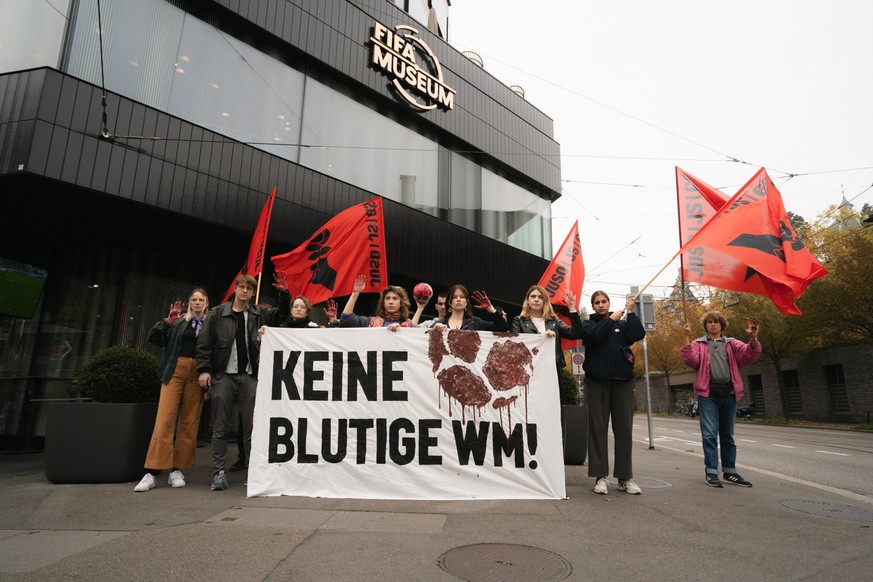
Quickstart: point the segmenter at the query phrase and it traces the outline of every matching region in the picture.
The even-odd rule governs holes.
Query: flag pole
[[[684,254],[680,254],[680,289],[682,300],[682,308],[684,323],[687,323],[687,307],[685,286],[684,273]],[[677,222],[679,238],[681,248],[682,238],[681,204],[679,194],[678,165],[674,169],[674,177],[676,185],[677,199]]]
[[[262,273],[259,273],[257,277],[257,285],[255,303],[257,306],[259,303],[259,296],[261,285]]]
[[[673,262],[683,249],[680,248],[664,266],[643,286],[641,287],[633,298],[635,302],[640,296],[644,290],[648,288],[660,274],[664,272],[669,265]]]

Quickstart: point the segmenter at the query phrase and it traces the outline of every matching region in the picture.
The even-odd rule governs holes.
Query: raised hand
[[[274,281],[273,286],[280,292],[288,292],[288,287],[286,274],[280,271],[273,274]]]
[[[757,337],[760,323],[758,317],[748,317],[747,320],[746,331],[750,337],[750,338],[754,339]]]
[[[565,297],[564,295],[565,302],[567,306],[571,312],[575,312],[577,309],[577,299],[575,295],[569,287],[565,291]]]
[[[336,319],[337,313],[337,305],[333,299],[329,299],[327,302],[327,307],[323,308],[324,313],[330,321]]]
[[[182,310],[184,306],[181,301],[176,301],[175,303],[171,304],[169,313],[166,319],[171,323],[176,321],[180,318],[182,314]]]
[[[365,275],[359,275],[355,280],[353,287],[353,292],[358,293],[363,292],[365,285]]]
[[[489,311],[489,312],[495,310],[489,299],[487,295],[484,291],[479,290],[472,292],[471,297],[474,302],[474,306],[478,309]]]

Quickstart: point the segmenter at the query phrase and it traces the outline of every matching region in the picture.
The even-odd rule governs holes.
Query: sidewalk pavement
[[[56,485],[45,480],[42,454],[0,455],[0,580],[149,580],[319,580],[413,580],[417,581],[486,580],[795,580],[869,580],[873,569],[873,499],[825,488],[740,466],[741,474],[755,484],[752,488],[706,486],[701,455],[656,445],[651,451],[645,442],[634,443],[634,471],[643,495],[633,496],[617,490],[614,480],[607,496],[594,494],[586,466],[566,467],[567,499],[538,501],[398,501],[283,497],[246,499],[243,473],[230,473],[230,490],[210,493],[209,449],[197,449],[197,466],[184,472],[189,486],[175,489],[167,486],[167,472],[162,473],[154,490],[134,494],[134,484]]]

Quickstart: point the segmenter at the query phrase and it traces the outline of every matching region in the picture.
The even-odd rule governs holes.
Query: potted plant
[[[131,481],[142,475],[144,462],[154,425],[160,388],[158,360],[147,351],[118,345],[96,353],[79,371],[76,382],[79,394],[92,402],[63,402],[50,404],[47,417],[45,453],[46,478],[55,483],[107,483]]]
[[[559,382],[560,392],[564,461],[566,465],[583,465],[587,457],[587,433],[588,427],[587,406],[582,404],[582,398],[575,377],[565,368],[559,368]]]

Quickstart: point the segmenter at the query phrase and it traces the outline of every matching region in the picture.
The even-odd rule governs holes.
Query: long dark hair
[[[465,311],[465,316],[472,317],[472,308],[470,295],[467,289],[463,285],[455,284],[449,288],[446,294],[447,303],[446,308],[448,312],[447,319],[453,312],[451,305],[452,299],[456,291],[460,291],[466,299],[467,303]]]

